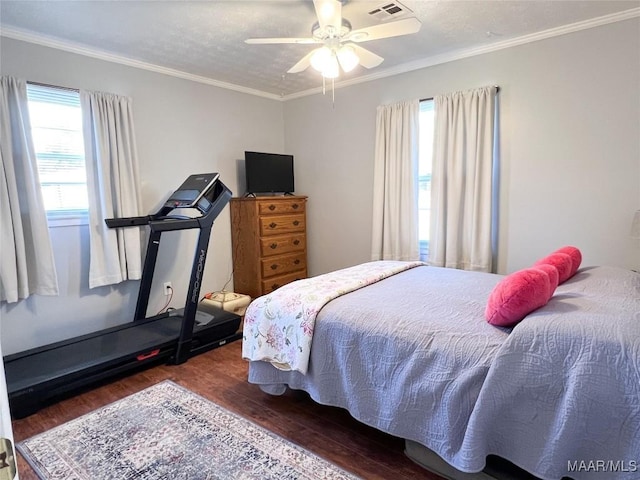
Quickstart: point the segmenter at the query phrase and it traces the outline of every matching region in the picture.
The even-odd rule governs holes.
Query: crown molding
[[[0,32],[0,36],[35,44],[86,56],[110,62],[150,71],[222,88],[275,100],[282,100],[282,96],[217,80],[207,77],[201,76],[133,59],[68,41],[64,41],[59,39],[3,25]]]
[[[337,89],[404,73],[488,53],[567,34],[600,26],[640,17],[640,6],[629,10],[566,25],[510,39],[484,46],[468,48],[433,56],[413,62],[407,63],[383,70],[379,70],[374,73],[356,78],[335,83],[334,88]],[[283,96],[282,100],[286,101],[320,93],[323,89],[319,87]]]
[[[630,19],[640,17],[640,6],[631,9],[522,36],[479,47],[463,49],[407,63],[356,78],[335,83],[334,88],[337,89],[417,70],[462,59],[484,54],[600,26]],[[141,61],[67,41],[3,25],[0,31],[0,36],[23,41],[124,65],[180,78],[239,92],[279,101],[287,101],[323,92],[321,87],[311,89],[287,95],[278,95],[225,82]]]

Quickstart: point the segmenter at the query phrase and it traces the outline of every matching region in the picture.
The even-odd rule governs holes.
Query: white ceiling
[[[323,85],[320,75],[312,69],[296,74],[285,73],[314,45],[247,45],[244,40],[251,37],[308,37],[316,18],[312,0],[260,0],[170,1],[152,0],[136,1],[0,0],[0,23],[2,35],[99,57],[274,98],[293,98],[316,91]],[[361,67],[341,76],[340,81],[347,84],[418,68],[453,59],[640,15],[640,0],[522,0],[462,1],[400,0],[423,23],[420,32],[407,36],[377,40],[361,44],[386,59],[378,68],[368,70]],[[348,0],[343,2],[343,16],[350,21],[355,30],[383,22],[367,13],[374,8],[392,1]]]

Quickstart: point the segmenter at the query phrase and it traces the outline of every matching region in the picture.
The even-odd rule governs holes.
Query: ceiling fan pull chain
[[[336,79],[332,78],[332,103],[334,110],[335,108],[335,80]]]

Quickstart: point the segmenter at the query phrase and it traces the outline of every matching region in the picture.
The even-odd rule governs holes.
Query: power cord
[[[172,299],[173,295],[174,292],[172,287],[171,286],[167,286],[167,287],[170,291],[170,293],[167,300],[165,304],[160,310],[157,314],[160,314],[166,312],[164,311],[169,311],[169,305]]]

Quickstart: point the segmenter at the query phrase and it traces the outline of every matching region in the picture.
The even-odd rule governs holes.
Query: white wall
[[[234,193],[238,193],[236,163],[244,157],[244,150],[283,151],[283,108],[281,102],[262,98],[10,39],[3,38],[0,43],[3,75],[12,75],[38,82],[115,93],[132,97],[142,184],[143,213],[155,211],[168,195],[191,173],[220,172],[222,180]],[[59,297],[32,296],[25,301],[10,305],[3,303],[0,308],[2,327],[2,350],[4,355],[129,321],[133,318],[139,282],[125,282],[116,286],[88,290],[88,229],[81,227],[50,228],[61,292]],[[172,306],[183,307],[195,246],[195,232],[172,232],[164,235],[148,314],[156,313],[163,305],[166,298],[160,293],[162,281],[172,281],[175,292]],[[223,211],[214,224],[202,291],[220,290],[231,275],[230,225],[228,208]]]
[[[640,243],[628,237],[634,211],[640,208],[640,20],[633,19],[456,61],[336,90],[335,107],[330,96],[314,95],[285,103],[285,147],[297,157],[297,190],[309,196],[309,269],[312,275],[370,260],[373,165],[376,109],[378,105],[488,85],[499,85],[501,148],[499,272],[506,273],[523,268],[558,247],[571,243],[582,249],[585,265],[606,264],[636,269],[640,267]]]

